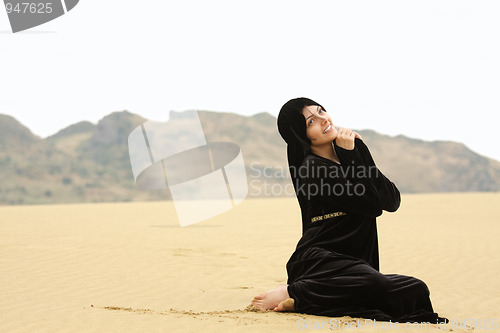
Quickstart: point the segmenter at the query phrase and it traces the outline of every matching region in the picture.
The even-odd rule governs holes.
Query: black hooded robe
[[[414,277],[392,274],[383,274],[379,272],[379,260],[376,217],[382,214],[382,210],[396,211],[400,203],[400,194],[395,185],[378,170],[366,145],[359,139],[355,139],[355,148],[349,151],[333,144],[341,164],[311,153],[306,156],[296,176],[296,190],[303,214],[303,234],[287,264],[288,280],[288,293],[295,302],[295,311],[303,313],[337,317],[346,316],[367,318],[381,321],[404,322],[427,322],[434,323],[446,321],[434,312],[429,297],[429,290],[424,282]]]

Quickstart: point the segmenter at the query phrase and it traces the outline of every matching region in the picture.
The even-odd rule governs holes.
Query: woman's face
[[[311,140],[311,145],[316,146],[320,146],[325,144],[330,143],[337,137],[337,131],[333,125],[332,121],[329,114],[324,109],[319,106],[314,105],[304,107],[302,112],[306,120],[306,136]]]

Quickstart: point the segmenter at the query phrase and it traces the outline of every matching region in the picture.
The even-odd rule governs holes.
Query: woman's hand
[[[347,150],[351,150],[354,149],[355,145],[355,138],[357,138],[361,139],[361,136],[357,133],[349,129],[341,128],[340,128],[337,133],[336,142],[337,146],[338,146]]]

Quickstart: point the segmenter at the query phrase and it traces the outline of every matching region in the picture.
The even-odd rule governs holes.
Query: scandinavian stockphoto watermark
[[[269,166],[263,166],[258,162],[253,162],[250,166],[250,179],[249,186],[257,196],[290,196],[299,195],[308,199],[317,196],[362,196],[366,194],[368,182],[381,176],[378,168],[374,165],[369,166],[350,164],[340,166],[332,165],[315,164],[314,162],[296,167],[284,168],[280,166],[271,167]],[[276,182],[276,180],[290,179],[292,174],[297,181],[295,185],[291,182]]]
[[[79,0],[29,0],[4,0],[5,9],[7,13],[13,33],[29,29],[51,21],[65,14],[74,8],[78,4]]]
[[[238,145],[231,142],[207,142],[205,136],[198,112],[194,111],[186,111],[182,113],[171,112],[169,122],[159,122],[147,121],[129,133],[128,144],[130,161],[135,181],[139,188],[149,190],[162,190],[169,191],[176,210],[180,225],[185,226],[200,222],[229,210],[244,200],[248,193],[248,187],[245,167],[241,151]]]
[[[406,322],[402,323],[389,321],[378,321],[374,319],[354,318],[349,320],[333,318],[327,321],[308,321],[304,319],[298,319],[298,328],[302,330],[335,330],[359,328],[371,328],[380,330],[389,329],[387,330],[408,329],[428,329],[434,326],[429,322],[414,322],[416,323]],[[441,325],[445,325],[445,323],[438,323],[433,324]]]
[[[463,320],[457,319],[453,319],[448,322],[442,321],[438,321],[433,323],[429,322],[406,322],[378,321],[374,319],[353,318],[349,320],[334,318],[327,321],[308,321],[305,319],[300,319],[297,321],[298,329],[305,330],[329,330],[327,331],[345,329],[362,328],[382,330],[418,330],[435,328],[448,330],[452,331],[456,329],[473,329],[496,330],[500,327],[497,319],[469,319]]]
[[[181,113],[171,112],[169,122],[159,122],[147,121],[133,130],[128,137],[129,156],[135,182],[140,189],[151,190],[162,190],[168,193],[173,202],[180,225],[187,226],[216,216],[233,208],[248,196],[265,197],[294,196],[298,194],[309,199],[316,196],[364,196],[367,190],[367,184],[379,176],[378,169],[374,166],[347,164],[341,167],[310,164],[294,168],[274,167],[264,166],[258,162],[253,162],[249,165],[250,171],[248,176],[240,147],[233,142],[226,141],[208,142],[203,129],[205,125],[209,128],[217,128],[217,124],[202,123],[198,111],[186,111]],[[290,173],[295,179],[306,180],[292,184]],[[228,138],[231,133],[222,133],[221,137]]]

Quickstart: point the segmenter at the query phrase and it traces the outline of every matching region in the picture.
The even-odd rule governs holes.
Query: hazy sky
[[[317,100],[331,113],[336,125],[362,129],[368,128],[390,135],[404,134],[416,138],[460,141],[480,154],[499,159],[497,120],[500,107],[500,2],[447,0],[417,1],[331,1],[178,1],[82,0],[73,10],[60,18],[22,33],[12,34],[6,12],[0,9],[0,113],[12,115],[42,138],[83,119],[96,122],[109,113],[126,109],[152,120],[167,120],[169,110],[197,109],[234,112],[246,115],[266,111],[276,116],[282,104],[292,97],[306,96]]]

